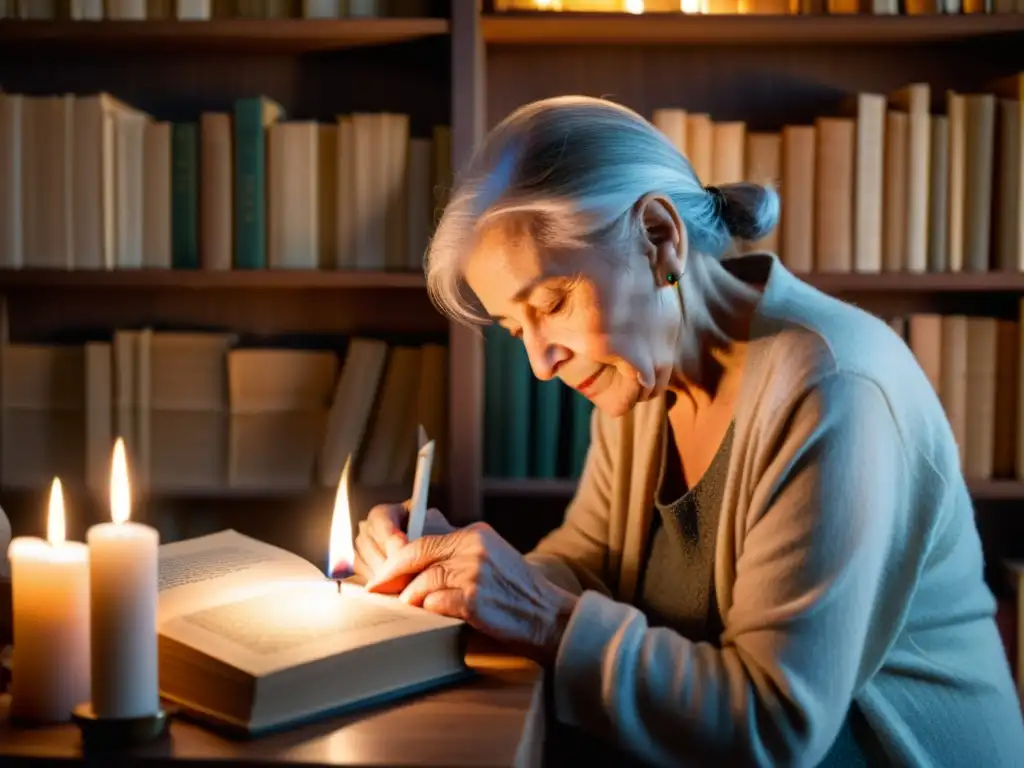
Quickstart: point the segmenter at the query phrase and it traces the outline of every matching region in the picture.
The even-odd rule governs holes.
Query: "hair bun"
[[[780,212],[780,204],[779,197],[774,187],[751,183],[738,183],[707,187],[707,191],[714,197],[718,214],[723,224],[731,236],[738,239],[749,241],[759,240],[768,235],[777,225]]]

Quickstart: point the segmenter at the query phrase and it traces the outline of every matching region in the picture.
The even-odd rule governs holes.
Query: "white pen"
[[[410,505],[408,523],[406,529],[407,541],[414,541],[423,535],[429,488],[431,477],[435,442],[429,439],[421,424],[418,428],[418,449],[413,489]]]

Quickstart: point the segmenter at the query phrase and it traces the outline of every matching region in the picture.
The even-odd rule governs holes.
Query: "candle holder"
[[[102,718],[96,715],[90,702],[85,702],[75,707],[72,713],[72,720],[79,728],[86,748],[107,750],[137,746],[152,742],[167,735],[170,716],[168,712],[160,706],[153,715],[129,718]]]

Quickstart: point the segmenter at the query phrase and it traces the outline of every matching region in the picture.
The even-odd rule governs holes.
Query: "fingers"
[[[368,532],[368,521],[361,521],[358,527],[359,533],[354,542],[356,553],[363,562],[364,566],[368,569],[368,577],[377,572],[384,565],[386,554],[380,545]]]
[[[372,581],[366,585],[366,590],[393,593],[395,589],[394,580],[404,577],[414,576],[434,564],[450,556],[454,543],[451,536],[425,536],[406,545],[389,556]]]
[[[425,597],[422,603],[424,609],[434,613],[468,621],[470,619],[462,591],[457,589],[442,589],[438,591],[432,592]]]
[[[358,554],[355,555],[353,566],[355,573],[359,578],[360,583],[365,584],[372,578],[373,571]]]
[[[371,570],[366,565],[362,558],[357,553],[354,558],[353,567],[355,572],[358,576],[362,577],[364,581],[368,580],[371,574]]]
[[[367,533],[374,541],[384,556],[388,556],[402,547],[407,541],[406,535],[404,531],[408,517],[408,503],[401,504],[384,504],[373,507],[366,519]]]
[[[406,534],[400,531],[393,534],[386,539],[384,543],[384,550],[387,557],[391,556],[402,549],[408,542]]]
[[[377,593],[398,596],[407,586],[417,574],[403,574],[389,579],[385,582],[377,584],[374,583],[375,576],[371,575],[365,582],[364,587],[367,591],[371,591]]]
[[[408,505],[404,504],[384,504],[374,507],[367,516],[367,521],[370,533],[377,541],[382,542],[394,534],[404,531],[408,517]]]
[[[428,595],[451,586],[446,583],[446,572],[443,566],[435,565],[423,571],[413,578],[400,594],[399,599],[412,605],[420,606]]]

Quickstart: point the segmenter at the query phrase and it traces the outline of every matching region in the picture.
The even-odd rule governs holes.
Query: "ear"
[[[662,286],[669,284],[668,276],[672,274],[679,280],[685,269],[688,250],[688,241],[685,227],[673,203],[664,194],[652,193],[640,199],[636,206],[637,217],[642,226],[644,252],[648,259],[657,285]]]

